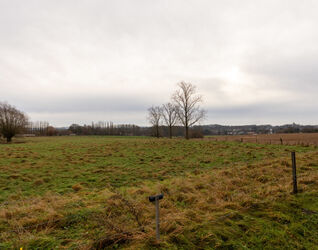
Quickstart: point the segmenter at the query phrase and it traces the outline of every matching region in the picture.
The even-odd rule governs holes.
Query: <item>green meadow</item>
[[[10,144],[0,144],[0,249],[20,248],[27,249],[94,249],[115,248],[138,249],[160,248],[165,249],[280,249],[294,248],[315,249],[318,245],[318,149],[313,146],[302,146],[268,145],[234,142],[220,142],[207,139],[186,140],[182,139],[158,139],[143,137],[83,137],[71,136],[69,137],[44,137],[19,139]],[[163,192],[165,197],[161,202],[161,242],[155,242],[154,206],[147,200],[147,196]],[[292,189],[291,164],[290,151],[297,151],[299,191],[297,195],[291,194]]]

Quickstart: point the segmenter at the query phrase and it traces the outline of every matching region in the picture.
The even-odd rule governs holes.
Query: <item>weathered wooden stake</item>
[[[163,194],[161,194],[154,196],[150,196],[149,199],[150,202],[155,202],[156,212],[156,238],[158,242],[160,239],[160,227],[159,210],[159,200],[162,199],[163,199]]]
[[[293,182],[293,192],[295,195],[298,191],[297,186],[297,182],[296,167],[296,156],[295,152],[291,152],[292,162],[292,166]]]
[[[155,203],[156,209],[156,238],[158,242],[160,239],[160,223],[159,214],[160,216],[159,211],[159,200],[157,196],[156,199]]]

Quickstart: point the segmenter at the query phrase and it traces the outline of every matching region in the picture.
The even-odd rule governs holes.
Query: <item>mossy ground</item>
[[[158,139],[127,137],[55,137],[51,138],[34,138],[26,139],[25,143],[0,144],[0,248],[14,248],[23,247],[27,249],[50,248],[82,249],[97,248],[165,248],[204,249],[219,248],[232,249],[315,248],[318,244],[318,154],[317,147],[266,145],[232,142],[218,142],[206,140]],[[147,201],[147,196],[163,191],[165,196],[161,203],[161,227],[162,239],[160,243],[154,242],[154,206]],[[290,151],[296,151],[297,155],[300,193],[292,196]]]

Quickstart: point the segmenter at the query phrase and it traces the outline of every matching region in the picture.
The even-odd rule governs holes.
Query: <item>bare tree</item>
[[[185,138],[189,140],[189,128],[201,120],[205,117],[205,111],[199,107],[202,102],[202,96],[197,94],[196,93],[196,88],[193,84],[184,82],[180,82],[178,85],[180,89],[175,92],[172,97],[178,108],[178,118],[185,128]]]
[[[177,106],[171,103],[167,103],[162,105],[162,116],[166,125],[168,126],[169,130],[169,137],[172,138],[172,129],[174,125],[176,125],[178,118],[177,114],[178,108]]]
[[[6,138],[7,142],[11,142],[12,138],[13,137],[18,133],[22,132],[28,123],[28,120],[26,115],[22,112],[18,110],[14,107],[6,103],[1,103],[0,101],[0,133]]]
[[[162,115],[162,111],[161,107],[157,106],[152,106],[152,107],[148,109],[148,121],[151,123],[155,130],[155,136],[159,138],[160,136],[159,126],[160,126]]]

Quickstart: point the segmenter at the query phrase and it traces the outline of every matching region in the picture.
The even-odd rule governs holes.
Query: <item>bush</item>
[[[191,132],[190,130],[189,137],[190,138],[204,138],[204,136],[202,132],[203,131],[196,130],[192,130]]]

